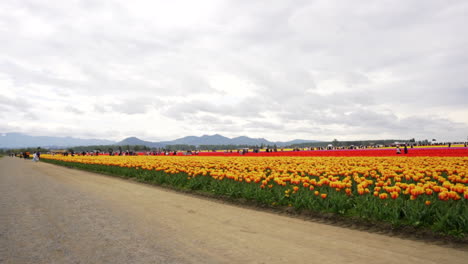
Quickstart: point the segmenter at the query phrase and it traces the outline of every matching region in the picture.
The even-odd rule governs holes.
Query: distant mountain
[[[135,137],[129,137],[117,143],[117,145],[145,145],[152,142],[150,142],[141,140]]]
[[[263,138],[252,138],[243,136],[232,138],[233,139],[217,134],[213,135],[204,135],[199,137],[195,136],[189,136],[170,141],[165,141],[157,143],[151,142],[147,142],[134,138],[139,141],[131,141],[134,142],[140,142],[139,145],[145,145],[151,147],[155,147],[154,143],[160,145],[156,147],[163,147],[167,145],[193,145],[197,146],[204,145],[248,145],[252,146],[257,145],[271,146],[276,145],[279,147],[286,146],[293,144],[303,143],[308,142],[318,142],[313,140],[296,140],[285,142],[275,142],[269,141]]]
[[[295,140],[290,141],[286,142],[282,142],[285,143],[287,145],[299,144],[306,143],[320,142],[315,140],[309,140],[297,139]]]
[[[118,142],[108,140],[90,139],[83,139],[68,137],[29,136],[21,133],[8,133],[4,134],[0,134],[0,148],[13,148],[36,147],[46,148],[51,147],[69,147],[80,146],[103,145],[118,145],[122,146],[127,145],[142,145],[153,148],[162,148],[168,145],[192,145],[196,146],[205,145],[229,145],[272,146],[276,145],[280,147],[288,146],[292,144],[297,144],[309,142],[319,142],[312,140],[296,140],[284,142],[275,142],[269,141],[263,138],[252,138],[244,136],[229,138],[218,134],[212,135],[204,135],[199,137],[195,136],[189,136],[169,141],[155,142],[145,141],[135,137],[130,137]]]
[[[53,147],[65,147],[78,146],[101,145],[111,145],[116,143],[110,140],[90,139],[84,139],[69,137],[61,137],[39,136],[31,136],[20,133],[5,133],[0,135],[0,148],[15,148],[38,147],[44,148]]]
[[[130,145],[143,145],[149,147],[164,147],[165,145],[165,144],[157,142],[153,142],[147,141],[142,140],[135,137],[130,137],[114,144],[117,145],[121,145],[119,146]]]
[[[235,145],[259,145],[259,146],[263,144],[264,145],[274,145],[275,143],[269,141],[263,138],[251,138],[244,136],[239,136],[241,137],[236,137],[231,140],[232,144]]]
[[[192,136],[185,137],[171,141],[161,142],[167,145],[183,144],[199,146],[197,145],[225,145],[232,144],[231,139],[218,134],[216,134],[211,136],[207,135],[204,135],[200,137]]]

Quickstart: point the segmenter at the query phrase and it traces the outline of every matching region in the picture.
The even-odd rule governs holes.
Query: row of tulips
[[[401,148],[401,153],[397,155],[396,148],[355,149],[351,150],[348,149],[320,150],[315,149],[311,150],[306,150],[294,151],[291,149],[281,149],[277,151],[268,152],[264,150],[260,150],[260,152],[256,153],[251,150],[245,154],[239,150],[216,151],[209,151],[191,152],[190,155],[203,156],[245,156],[276,157],[288,156],[297,157],[357,157],[384,157],[401,155],[415,157],[464,157],[468,156],[468,147],[451,147],[436,146],[432,147],[419,147],[409,148],[406,154]],[[190,153],[184,151],[179,151],[175,152],[171,152],[154,154],[154,152],[137,152],[137,156],[156,155],[185,156]],[[104,156],[109,155],[108,153],[100,153]]]
[[[115,174],[157,184],[167,184],[184,189],[199,190],[233,198],[245,198],[265,205],[280,206],[291,206],[301,210],[327,212],[364,219],[388,222],[395,226],[402,225],[422,226],[433,230],[458,236],[464,236],[468,231],[468,157],[410,157],[402,155],[390,157],[259,157],[171,156],[59,156],[43,155],[43,158],[51,162],[102,172]]]
[[[402,155],[414,157],[464,157],[468,156],[468,148],[409,148],[407,155],[401,150],[401,154],[397,154],[395,148],[391,149],[367,149],[345,150],[318,150],[296,151],[261,152],[257,153],[250,152],[245,154],[247,156],[278,156],[307,157],[357,157],[355,156],[364,157],[388,157]],[[201,152],[197,155],[206,156],[239,156],[240,154],[236,152]],[[179,154],[183,156],[183,153]]]

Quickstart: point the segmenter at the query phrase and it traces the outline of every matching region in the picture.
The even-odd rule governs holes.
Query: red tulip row
[[[347,150],[322,150],[300,151],[290,151],[264,152],[256,153],[250,152],[243,155],[245,156],[297,156],[302,157],[315,156],[319,157],[324,156],[341,156],[339,157],[347,156],[354,157],[365,156],[369,157],[390,156],[428,156],[451,157],[463,157],[468,156],[468,148],[415,148],[413,149],[408,149],[408,153],[404,155],[403,151],[399,154],[397,154],[395,149],[369,149]],[[201,152],[197,155],[204,156],[240,156],[242,155],[234,151],[233,153],[227,152]]]
[[[200,152],[195,155],[202,156],[257,156],[261,157],[268,156],[278,156],[301,157],[386,157],[391,156],[434,157],[468,157],[468,148],[462,147],[457,148],[409,148],[406,155],[402,149],[400,154],[397,154],[396,149],[366,149],[344,150],[317,150],[295,151],[260,152],[258,153],[250,152],[243,154],[236,151],[230,152],[219,151],[217,152]],[[180,151],[175,154],[178,156],[185,156],[186,152]],[[138,152],[137,155],[141,156],[148,155],[146,152]],[[168,155],[173,156],[173,152],[169,152]],[[107,153],[98,155],[108,155]],[[164,155],[163,153],[158,155]]]

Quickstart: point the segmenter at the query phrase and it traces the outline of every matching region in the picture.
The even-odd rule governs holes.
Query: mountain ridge
[[[38,147],[45,148],[54,147],[58,148],[67,147],[98,145],[142,145],[153,148],[162,148],[168,145],[192,145],[196,146],[205,145],[259,145],[269,145],[271,146],[276,145],[279,147],[300,143],[309,142],[320,142],[315,140],[304,140],[298,139],[284,142],[278,141],[269,141],[263,138],[252,138],[245,136],[241,136],[230,138],[218,134],[197,136],[188,136],[168,141],[153,142],[140,139],[136,137],[129,137],[119,141],[115,141],[99,139],[85,139],[70,137],[31,136],[26,134],[13,132],[14,133],[4,133],[0,134],[0,148],[17,148]]]
[[[231,138],[226,137],[218,134],[212,135],[203,135],[198,137],[196,136],[188,136],[170,141],[151,142],[140,140],[138,145],[144,145],[150,147],[163,147],[169,145],[192,145],[196,146],[205,145],[248,145],[252,146],[256,145],[258,146],[265,145],[273,146],[275,145],[279,147],[287,146],[293,144],[303,143],[310,142],[321,142],[316,140],[312,140],[294,139],[296,140],[281,142],[283,141],[269,141],[263,138],[251,138],[246,136],[242,136]],[[127,144],[128,140],[136,137],[130,137],[116,143],[116,145],[131,145]]]
[[[14,133],[4,133],[0,134],[0,148],[14,148],[37,147],[49,147],[53,146],[64,147],[68,147],[80,145],[110,145],[116,142],[110,140],[92,139],[85,139],[70,137],[62,137],[40,136],[32,136],[21,133],[12,132]]]

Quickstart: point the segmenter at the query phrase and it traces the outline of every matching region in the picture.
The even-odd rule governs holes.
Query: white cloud
[[[356,1],[350,2],[318,0],[314,1],[182,1],[67,1],[8,0],[0,2],[0,90],[1,132],[16,131],[35,134],[109,138],[118,140],[126,136],[137,136],[146,139],[172,139],[181,136],[217,133],[229,136],[248,136],[279,140],[299,138],[327,140],[331,139],[400,138],[413,137],[464,140],[468,129],[467,87],[468,57],[466,28],[468,7],[467,1]]]

